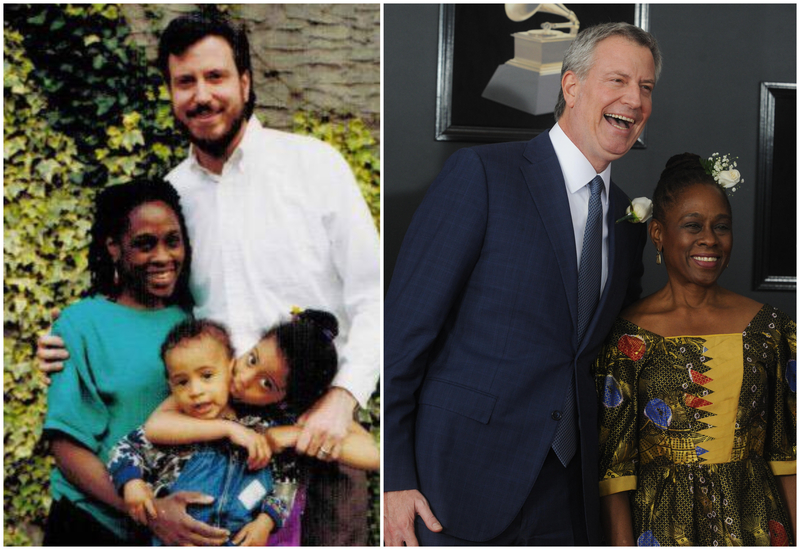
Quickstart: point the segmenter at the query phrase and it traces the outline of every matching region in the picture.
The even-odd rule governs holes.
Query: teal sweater
[[[104,465],[112,447],[129,432],[145,422],[152,412],[169,394],[163,363],[160,358],[160,347],[170,329],[188,315],[176,306],[157,310],[138,310],[117,304],[97,295],[80,301],[63,310],[52,331],[62,337],[70,354],[63,371],[52,376],[52,384],[48,391],[48,408],[44,428],[48,437],[68,436],[95,453]],[[87,512],[121,538],[129,539],[132,525],[125,516],[113,509],[88,497],[66,479],[55,467],[51,476],[51,490],[54,500],[65,498]]]

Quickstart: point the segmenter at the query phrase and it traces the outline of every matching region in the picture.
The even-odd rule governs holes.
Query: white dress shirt
[[[191,289],[196,302],[195,317],[213,319],[229,327],[236,355],[242,355],[259,341],[263,331],[289,319],[292,306],[329,311],[336,316],[341,331],[335,341],[340,359],[334,385],[347,389],[364,407],[377,384],[379,373],[381,299],[378,238],[374,223],[349,166],[338,152],[318,139],[266,129],[252,116],[242,140],[217,176],[198,164],[194,151],[166,177],[179,192],[192,248]]]
[[[608,229],[606,221],[609,205],[608,194],[611,178],[611,164],[599,175],[585,156],[556,123],[549,133],[550,138],[558,158],[565,181],[572,219],[576,247],[577,265],[580,266],[585,228],[588,216],[588,204],[591,194],[588,184],[598,175],[602,177],[603,185],[601,196],[603,229],[602,234],[602,249],[601,294],[606,284],[608,272]]]

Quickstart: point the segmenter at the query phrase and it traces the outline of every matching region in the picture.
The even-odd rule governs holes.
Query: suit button
[[[552,419],[557,421],[561,419],[562,418],[562,414],[561,411],[555,410],[551,413],[551,417]]]

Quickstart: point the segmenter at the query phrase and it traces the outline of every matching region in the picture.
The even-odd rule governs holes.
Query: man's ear
[[[245,71],[240,77],[240,85],[245,89],[243,94],[245,104],[249,100],[250,96],[251,79],[251,75],[250,71]]]
[[[572,71],[566,71],[563,75],[561,83],[562,91],[567,107],[572,108],[575,104],[580,85],[580,82],[576,74]]]
[[[119,244],[111,237],[107,237],[106,242],[106,248],[111,258],[113,263],[117,263],[121,256],[121,250]]]

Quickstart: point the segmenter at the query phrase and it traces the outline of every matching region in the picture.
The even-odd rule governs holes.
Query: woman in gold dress
[[[669,276],[665,287],[622,311],[594,367],[600,404],[600,491],[604,528],[608,544],[650,546],[795,545],[796,465],[796,324],[783,312],[722,288],[716,282],[730,261],[733,238],[731,210],[725,190],[706,172],[698,156],[686,153],[671,158],[663,171],[653,199],[654,211],[649,233]]]

